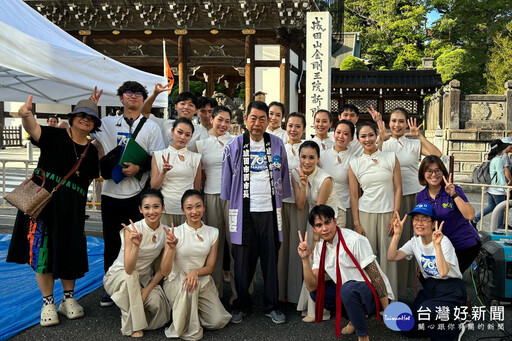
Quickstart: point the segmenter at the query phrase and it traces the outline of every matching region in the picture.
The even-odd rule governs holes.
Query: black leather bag
[[[99,160],[100,174],[104,179],[112,179],[112,172],[115,167],[119,162],[123,148],[122,144],[117,146],[109,152]],[[135,139],[147,119],[146,117],[143,117],[137,126],[137,127],[131,137],[131,138]]]

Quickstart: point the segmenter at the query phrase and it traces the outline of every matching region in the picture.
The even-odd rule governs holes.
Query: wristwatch
[[[459,196],[458,192],[456,192],[452,195],[451,196],[451,197],[453,200],[457,198],[458,196],[459,198]]]

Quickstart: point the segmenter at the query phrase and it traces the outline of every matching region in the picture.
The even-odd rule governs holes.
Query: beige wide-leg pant
[[[303,275],[302,270],[302,262],[298,254],[297,249],[299,242],[298,231],[300,231],[302,236],[305,234],[309,209],[307,203],[303,210],[297,210],[295,203],[288,203],[284,202],[282,210],[282,232],[283,240],[280,247],[278,259],[278,272],[279,294],[279,300],[294,303],[298,303],[299,298],[302,286]]]
[[[173,223],[175,227],[176,227],[186,222],[186,216],[182,214],[171,214],[163,213],[161,216],[161,224],[171,227],[172,222]]]
[[[171,325],[165,329],[165,335],[169,338],[180,338],[186,340],[200,340],[203,336],[203,327],[211,330],[223,328],[230,320],[231,316],[224,308],[220,300],[212,276],[206,276],[200,277],[198,289],[190,293],[187,293],[182,283],[186,276],[184,272],[181,273],[170,281],[167,277],[164,281],[163,286],[165,294],[172,306],[172,313],[173,321]]]
[[[407,296],[407,288],[414,288],[417,263],[414,258],[409,261],[406,258],[397,262],[398,284],[398,290],[395,294],[398,300],[404,300]],[[402,197],[400,213],[401,220],[407,214],[412,211],[416,204],[416,194],[410,194]],[[408,217],[405,223],[399,243],[397,248],[401,247],[414,236],[411,217]]]
[[[155,286],[148,296],[145,303],[142,301],[141,292],[142,287],[139,282],[139,276],[136,270],[129,276],[124,270],[120,270],[112,274],[105,274],[103,281],[105,290],[121,311],[121,331],[123,335],[130,335],[139,330],[150,330],[157,329],[164,326],[169,320],[170,314],[170,306],[160,285]]]
[[[302,283],[302,289],[300,294],[299,301],[297,306],[297,310],[302,312],[302,316],[308,316],[314,319],[315,317],[315,302],[311,299],[310,294],[306,287],[304,283]],[[346,211],[339,209],[338,212],[337,219],[336,217],[337,225],[341,228],[345,228],[346,220]],[[313,239],[313,230],[311,226],[308,221],[307,227],[308,235],[308,245],[312,245]],[[323,320],[330,320],[330,312],[324,308],[323,316]],[[330,279],[326,272],[325,281]],[[312,264],[312,256],[311,259],[311,266]],[[312,254],[313,256],[314,251],[313,249]]]
[[[236,291],[234,283],[234,261],[231,255],[231,245],[229,229],[229,201],[223,200],[220,199],[220,194],[205,194],[204,200],[206,208],[204,216],[204,220],[207,225],[215,227],[219,230],[219,239],[216,263],[212,275],[215,282],[219,297],[223,296],[224,281],[223,270],[223,263],[224,257],[231,257],[230,268],[230,274],[231,278],[230,282],[232,293],[236,296]],[[225,242],[228,242],[229,255],[225,255],[224,252]]]
[[[388,225],[390,220],[393,216],[393,212],[383,213],[371,213],[359,211],[359,217],[360,223],[363,228],[372,248],[382,270],[387,276],[396,299],[396,294],[398,293],[397,262],[389,262],[387,259],[387,252],[393,236],[388,236]]]

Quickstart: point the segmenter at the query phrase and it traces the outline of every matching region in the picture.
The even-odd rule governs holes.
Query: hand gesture
[[[423,123],[420,124],[420,126],[417,126],[417,123],[416,118],[409,118],[407,121],[409,128],[410,131],[404,135],[406,136],[419,137],[420,133],[420,128],[422,127]]]
[[[31,94],[28,98],[27,102],[19,108],[18,113],[19,117],[24,118],[30,117],[32,114],[32,101],[33,97]]]
[[[298,170],[296,167],[295,170],[299,175],[299,181],[302,187],[307,186],[308,175],[305,174],[301,171],[303,170]]]
[[[185,286],[185,290],[188,292],[192,292],[198,288],[199,281],[198,274],[197,270],[193,270],[189,272],[189,273],[185,278],[181,284]]]
[[[163,165],[162,169],[162,173],[165,174],[173,168],[173,166],[169,164],[170,154],[168,154],[167,159],[162,155]]]
[[[365,236],[365,232],[363,228],[360,224],[354,224],[354,228],[355,232],[356,232],[362,235],[363,236]]]
[[[151,291],[151,290],[147,288],[149,287],[145,287],[141,289],[141,297],[143,302],[146,302],[148,296]]]
[[[450,173],[449,176],[449,182],[443,175],[443,179],[445,183],[445,190],[448,195],[453,196],[455,193],[455,187],[452,182],[453,180],[453,173]]]
[[[171,83],[166,83],[168,84],[163,85],[159,83],[155,83],[154,92],[154,93],[158,95],[159,94],[165,91],[168,91],[172,89],[170,89]]]
[[[312,250],[309,248],[307,240],[308,240],[308,232],[306,231],[303,239],[300,231],[298,231],[299,236],[299,240],[300,242],[298,246],[298,253],[300,258],[303,259],[307,259],[311,254]]]
[[[138,174],[140,168],[139,166],[129,162],[124,162],[124,164],[126,167],[122,169],[123,174],[128,177],[132,177]]]
[[[101,96],[103,92],[103,89],[100,90],[98,94],[97,90],[97,86],[95,86],[94,89],[93,94],[89,97],[89,101],[90,100],[97,104],[98,103]]]
[[[178,242],[178,238],[175,237],[174,230],[174,223],[171,223],[171,229],[165,228],[166,234],[166,243],[171,249],[175,248]]]
[[[404,216],[403,220],[400,220],[400,217],[398,212],[396,210],[395,213],[393,223],[393,231],[394,235],[398,235],[399,236],[401,235],[403,230],[404,224],[407,218],[407,214]]]
[[[378,128],[379,139],[382,139],[382,141],[385,141],[389,139],[392,135],[392,134],[387,131],[385,124],[386,123],[382,120],[377,122]]]
[[[123,222],[122,225],[123,227],[130,232],[130,240],[134,245],[139,246],[142,240],[142,233],[139,233],[135,227],[133,221],[130,219],[131,228],[126,225]]]
[[[440,245],[441,242],[443,238],[442,228],[444,224],[444,221],[442,221],[438,228],[438,223],[436,220],[434,223],[434,229],[432,238],[434,245]]]
[[[379,112],[375,110],[373,106],[371,105],[369,109],[367,109],[368,113],[371,115],[373,120],[378,123],[378,122],[382,121],[382,116]]]

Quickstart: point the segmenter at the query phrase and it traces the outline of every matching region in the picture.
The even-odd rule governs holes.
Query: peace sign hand
[[[159,94],[163,92],[171,90],[170,88],[171,84],[172,83],[168,83],[164,85],[163,85],[159,83],[155,83],[154,92],[154,93],[158,95]]]
[[[392,134],[387,131],[384,121],[381,120],[377,122],[378,128],[379,139],[382,139],[382,141],[385,141],[389,139],[392,135]]]
[[[452,182],[453,180],[453,173],[450,173],[449,176],[449,180],[448,182],[444,175],[443,174],[443,179],[445,183],[445,190],[448,195],[453,196],[456,192],[455,187]]]
[[[33,97],[31,94],[28,98],[27,102],[19,108],[18,112],[18,116],[22,118],[22,119],[25,118],[30,117],[32,114],[32,101]]]
[[[165,174],[173,168],[173,166],[169,164],[170,154],[168,154],[167,156],[167,160],[162,154],[163,165],[162,170],[163,174]]]
[[[90,100],[97,104],[98,103],[101,96],[103,92],[103,89],[100,90],[98,94],[97,90],[97,86],[95,86],[94,89],[93,94],[89,97],[89,101]]]
[[[442,228],[444,224],[444,221],[442,221],[438,228],[438,223],[436,220],[434,224],[434,229],[432,238],[434,245],[440,245],[441,242],[443,238]]]
[[[400,220],[399,212],[395,211],[395,218],[393,222],[393,227],[394,235],[398,235],[399,236],[401,235],[403,230],[404,224],[407,218],[407,213],[404,217],[403,220]]]
[[[301,259],[307,259],[311,254],[311,250],[309,247],[307,242],[308,238],[308,232],[306,231],[303,239],[300,231],[298,231],[299,237],[300,242],[298,246],[298,253]]]
[[[382,116],[379,112],[375,110],[373,106],[371,105],[369,109],[367,109],[368,113],[371,115],[373,120],[378,123],[378,122],[382,121]]]
[[[296,168],[295,169],[299,176],[299,180],[302,187],[303,187],[307,186],[308,176],[302,172],[303,171]]]
[[[139,247],[142,240],[142,233],[139,233],[135,227],[133,221],[130,219],[131,228],[126,225],[123,223],[121,224],[124,228],[130,232],[130,239],[133,244]]]
[[[416,118],[409,118],[407,121],[409,128],[410,131],[404,135],[407,136],[419,137],[420,133],[420,129],[423,125],[423,123],[421,123],[418,127],[417,124]]]
[[[171,223],[171,229],[165,228],[166,236],[166,243],[171,249],[175,248],[178,242],[178,238],[175,237],[174,230],[174,223]]]

